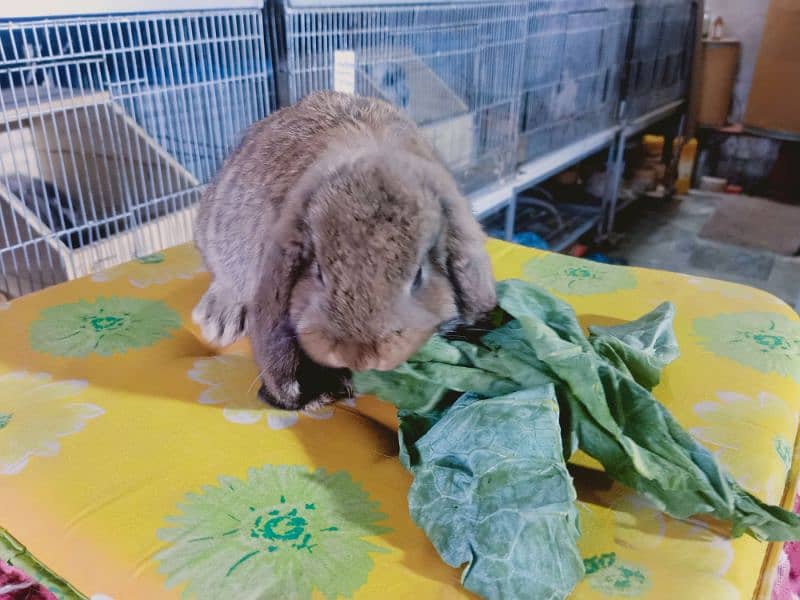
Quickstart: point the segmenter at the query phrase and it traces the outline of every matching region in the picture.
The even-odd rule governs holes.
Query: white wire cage
[[[628,55],[627,73],[625,85],[625,118],[634,119],[687,96],[691,73],[696,19],[698,9],[695,0],[635,0],[631,39]]]
[[[11,21],[0,24],[0,293],[11,298],[64,280],[78,277],[190,240],[196,201],[202,188],[237,141],[241,129],[270,113],[274,100],[271,65],[261,9],[242,9]]]
[[[522,87],[522,102],[519,158],[521,162],[529,161],[613,126],[617,122],[620,93],[620,80],[625,61],[633,5],[632,0],[535,0],[528,3],[526,53]]]
[[[264,14],[260,0],[229,0],[247,3],[247,8],[211,8],[217,0],[201,0],[205,10],[0,21],[0,295],[14,297],[66,279],[78,277],[191,239],[194,207],[200,192],[247,125],[317,89],[335,89],[384,98],[402,108],[416,121],[468,193],[511,176],[520,162],[558,153],[559,148],[619,124],[620,88],[627,101],[630,118],[686,95],[696,5],[690,0],[496,0],[492,2],[437,0],[273,0]],[[146,9],[164,8],[164,0],[153,0]],[[117,12],[135,8],[130,1]]]
[[[391,5],[361,1],[357,7],[331,1],[297,0],[276,5],[276,25],[284,42],[281,78],[287,102],[293,102],[318,89],[333,89],[382,98],[405,110],[416,122],[466,191],[472,191],[503,178],[516,167],[521,75],[524,59],[526,3],[516,1],[399,3]]]

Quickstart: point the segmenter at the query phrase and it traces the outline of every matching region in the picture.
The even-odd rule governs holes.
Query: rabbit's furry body
[[[451,177],[411,121],[385,102],[333,92],[319,92],[252,125],[202,196],[196,224],[195,240],[214,279],[192,314],[207,341],[225,346],[247,333],[263,379],[262,396],[275,406],[294,410],[312,402],[325,402],[349,394],[349,369],[392,368],[404,360],[444,322],[456,319],[471,321],[494,306],[494,282],[483,245],[484,235]]]

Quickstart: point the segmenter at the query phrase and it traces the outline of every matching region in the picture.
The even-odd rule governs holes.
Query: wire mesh
[[[536,0],[528,3],[526,53],[523,81],[520,145],[520,161],[528,161],[610,127],[617,121],[621,74],[624,64],[633,4],[628,0]]]
[[[627,68],[627,80],[625,86],[626,118],[636,118],[687,95],[691,71],[692,53],[697,7],[693,0],[635,0],[632,37]]]
[[[191,239],[194,206],[202,188],[236,142],[240,131],[281,104],[293,102],[318,89],[335,89],[384,98],[406,111],[417,123],[468,193],[511,174],[520,161],[530,160],[605,129],[619,121],[620,89],[627,103],[627,117],[635,117],[686,95],[696,6],[692,0],[519,0],[458,3],[446,0],[388,5],[377,0],[297,2],[273,0],[266,17],[256,9],[0,22],[0,294],[12,297],[142,256]]]
[[[258,9],[75,18],[0,23],[0,294],[14,297],[66,279],[75,278],[191,239],[195,204],[201,189],[236,142],[241,129],[268,114],[274,101],[270,58],[265,41],[263,14]]]
[[[293,102],[315,90],[336,89],[382,98],[401,108],[414,119],[467,192],[503,177],[515,168],[519,115],[521,73],[524,59],[525,3],[515,1],[483,3],[448,3],[384,6],[294,8],[290,5],[283,6],[283,27],[286,43],[286,89],[288,101]]]

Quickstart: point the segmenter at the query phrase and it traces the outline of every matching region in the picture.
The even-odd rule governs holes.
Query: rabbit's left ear
[[[486,236],[472,213],[469,201],[455,190],[450,190],[449,194],[439,195],[445,218],[447,259],[447,269],[461,318],[467,323],[474,323],[480,316],[494,308],[496,304],[495,282],[489,258],[485,248]]]

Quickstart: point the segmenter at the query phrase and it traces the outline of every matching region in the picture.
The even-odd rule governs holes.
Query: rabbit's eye
[[[418,291],[422,285],[423,281],[423,270],[420,266],[412,283],[412,291]]]
[[[319,263],[316,263],[315,268],[315,275],[317,280],[320,284],[324,286],[325,284],[325,280]]]

